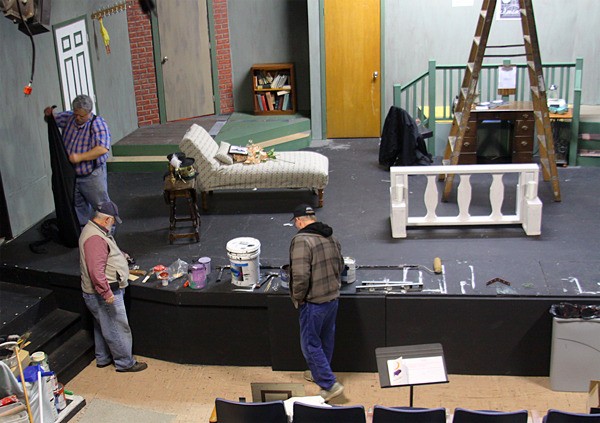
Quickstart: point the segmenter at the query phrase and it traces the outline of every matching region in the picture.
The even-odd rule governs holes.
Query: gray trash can
[[[553,322],[550,370],[550,379],[551,389],[555,391],[588,392],[590,380],[600,380],[600,318],[589,319],[573,318],[566,319],[554,317]]]

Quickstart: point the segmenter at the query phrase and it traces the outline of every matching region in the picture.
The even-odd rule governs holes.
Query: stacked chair
[[[217,417],[219,423],[255,423],[259,422],[280,423],[288,423],[288,420],[283,401],[261,402],[255,402],[249,403],[232,401],[220,398],[215,399]]]
[[[459,407],[455,409],[452,423],[527,423],[528,417],[528,410],[522,410],[510,412],[479,410],[471,410]]]
[[[593,414],[575,413],[567,412],[553,409],[549,409],[546,416],[542,420],[543,423],[600,423],[600,414]]]
[[[366,416],[364,407],[362,405],[350,406],[338,406],[328,407],[311,405],[295,402],[293,406],[293,423],[326,423],[333,422],[356,423],[366,423]]]
[[[446,423],[446,408],[423,408],[401,407],[388,407],[377,405],[374,406],[372,423]]]
[[[219,398],[215,399],[216,416],[219,423],[289,423],[288,418],[283,401],[259,402],[239,402]],[[366,423],[366,415],[364,406],[360,405],[346,406],[321,406],[294,402],[293,407],[293,418],[292,423]],[[372,423],[446,423],[446,408],[390,407],[375,405],[373,409]],[[528,410],[508,411],[474,410],[457,407],[454,411],[452,423],[528,423]],[[542,423],[600,423],[600,414],[594,414],[576,413],[550,409],[543,418]]]

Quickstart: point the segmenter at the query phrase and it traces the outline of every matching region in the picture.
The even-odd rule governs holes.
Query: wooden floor
[[[69,383],[66,388],[83,397],[89,405],[94,399],[98,399],[177,416],[172,422],[207,422],[212,411],[216,397],[237,400],[241,396],[251,401],[250,382],[291,383],[304,383],[306,395],[317,395],[318,386],[303,380],[301,372],[274,371],[267,367],[244,367],[183,365],[151,359],[140,358],[149,363],[149,368],[144,372],[133,374],[116,373],[112,367],[98,369],[93,362]],[[549,377],[477,376],[449,375],[450,383],[414,387],[414,406],[425,407],[445,407],[450,415],[456,407],[493,410],[508,410],[527,409],[530,413],[530,422],[538,422],[550,407],[575,412],[586,412],[587,393],[554,392],[550,388]],[[374,373],[337,373],[338,378],[345,386],[345,393],[330,403],[340,405],[363,405],[367,411],[376,404],[391,406],[406,406],[409,402],[409,387],[380,389],[378,375]],[[71,422],[77,423],[85,414],[85,407]]]

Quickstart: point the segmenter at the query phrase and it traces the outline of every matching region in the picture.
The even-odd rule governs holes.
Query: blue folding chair
[[[350,406],[334,406],[328,407],[312,405],[295,402],[293,406],[293,423],[337,423],[341,422],[348,423],[366,423],[366,416],[364,407],[362,405]]]
[[[472,410],[461,408],[460,407],[455,409],[452,422],[455,423],[527,423],[528,417],[528,410],[522,410],[510,412],[498,411],[476,410]]]
[[[542,421],[544,423],[600,423],[600,414],[595,414],[575,413],[557,410],[555,409],[550,409],[544,417]]]
[[[377,405],[375,405],[373,412],[373,423],[446,423],[446,408],[424,408],[402,407],[388,407]]]
[[[279,423],[288,423],[288,420],[283,401],[279,401],[250,403],[232,401],[220,398],[215,399],[217,418],[219,423],[262,423],[266,422]]]

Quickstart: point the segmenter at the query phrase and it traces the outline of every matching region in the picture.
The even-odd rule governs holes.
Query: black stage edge
[[[549,372],[552,319],[550,305],[563,301],[600,305],[600,260],[597,251],[600,227],[597,223],[600,168],[559,168],[562,202],[554,202],[549,182],[540,181],[540,197],[543,203],[542,236],[528,238],[520,226],[408,229],[407,239],[391,239],[389,217],[389,173],[377,165],[378,145],[377,140],[334,140],[326,146],[310,148],[327,155],[330,161],[330,182],[325,192],[324,208],[317,210],[318,217],[332,226],[342,245],[344,255],[356,258],[358,280],[421,280],[423,291],[403,293],[357,292],[356,283],[343,287],[339,312],[333,370],[377,372],[375,349],[379,347],[439,343],[443,345],[448,373],[547,376]],[[170,246],[168,240],[169,213],[162,197],[162,173],[109,173],[109,193],[122,212],[124,223],[117,228],[117,241],[145,271],[156,264],[169,265],[179,258],[190,263],[205,255],[212,259],[212,270],[207,288],[199,290],[183,287],[184,277],[163,288],[154,277],[144,284],[139,280],[131,283],[126,295],[136,354],[179,363],[222,365],[271,366],[276,370],[302,370],[306,367],[300,351],[297,316],[285,289],[254,292],[234,292],[227,269],[217,283],[218,267],[229,264],[226,248],[228,240],[246,235],[261,241],[261,263],[263,275],[286,263],[289,243],[296,230],[288,223],[293,209],[301,202],[316,203],[316,197],[306,190],[274,190],[215,192],[209,199],[209,211],[201,214],[201,242],[180,241]],[[28,250],[29,243],[40,238],[37,226],[1,247],[0,281],[54,290],[61,309],[85,313],[79,285],[78,251],[48,243],[48,254],[37,255]],[[431,268],[435,257],[441,257],[445,273],[435,276],[423,270],[380,270],[367,267],[416,263]],[[490,207],[476,177],[472,181],[476,208]],[[410,185],[417,191],[420,183],[416,178]],[[511,191],[504,195],[510,209]],[[489,283],[497,277],[509,283]],[[439,207],[456,207],[452,200]],[[410,206],[423,207],[416,200]]]

